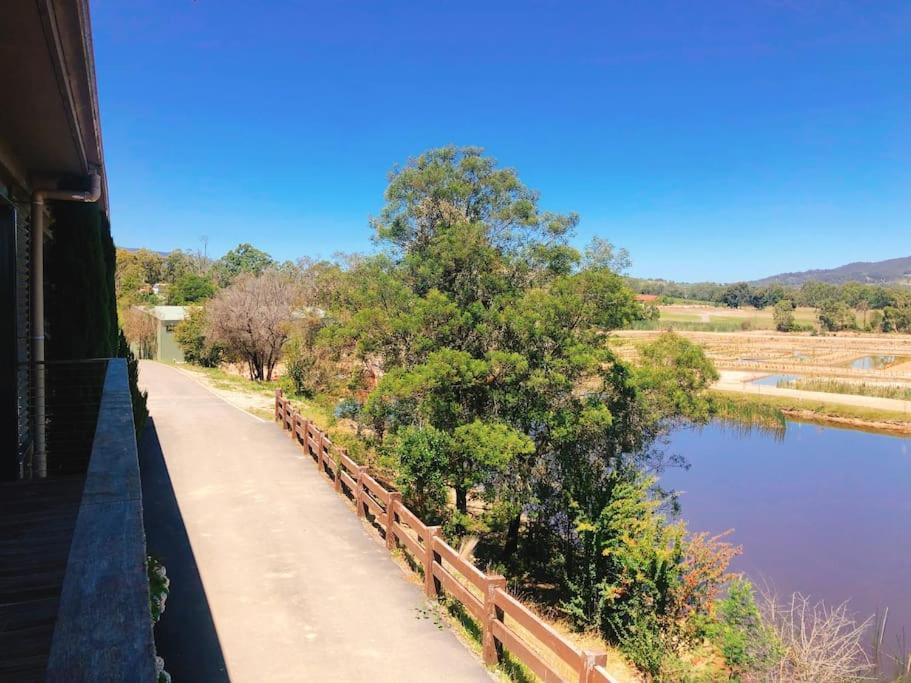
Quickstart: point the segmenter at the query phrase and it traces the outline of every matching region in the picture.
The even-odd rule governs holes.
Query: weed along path
[[[166,610],[156,629],[159,650],[176,680],[214,680],[219,665],[226,671],[219,678],[234,681],[491,681],[481,662],[448,629],[429,617],[421,587],[408,582],[381,544],[371,538],[358,520],[283,431],[227,403],[186,374],[162,364],[142,360],[139,384],[149,391],[150,423],[141,439],[146,517],[150,551],[162,558],[173,583]],[[208,672],[200,643],[221,650]],[[211,626],[209,637],[193,632],[199,624]],[[196,595],[181,602],[193,582],[199,583]]]

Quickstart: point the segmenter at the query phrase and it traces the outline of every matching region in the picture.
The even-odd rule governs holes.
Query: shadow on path
[[[164,459],[153,418],[150,417],[138,443],[148,551],[165,565],[170,581],[170,592],[164,613],[155,628],[156,647],[175,683],[186,681],[225,682],[230,680],[206,596]]]

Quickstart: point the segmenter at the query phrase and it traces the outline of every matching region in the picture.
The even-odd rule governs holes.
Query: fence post
[[[278,422],[280,415],[280,402],[282,395],[282,391],[280,388],[276,388],[275,393],[274,418]]]
[[[316,439],[317,443],[317,467],[320,474],[325,475],[325,471],[323,462],[324,460],[324,449],[325,435],[321,430],[317,429],[318,438]]]
[[[334,459],[331,447],[328,451],[329,460],[334,464],[334,488],[337,493],[342,493],[341,484],[341,476],[342,468],[340,459]]]
[[[502,610],[496,606],[496,590],[506,588],[506,578],[500,575],[487,575],[484,602],[484,615],[482,643],[483,647],[483,661],[488,666],[494,666],[500,659],[502,649],[492,632],[492,625],[494,621],[502,621],[504,616]]]
[[[390,492],[389,499],[386,510],[386,527],[385,536],[386,548],[391,551],[396,547],[396,539],[394,527],[396,518],[395,513],[397,506],[401,504],[402,496],[401,492]]]
[[[301,421],[301,417],[299,413],[295,413],[294,419],[292,425],[292,439],[295,443],[299,445],[299,436],[298,429],[300,425]]]
[[[301,422],[302,440],[301,444],[303,448],[306,455],[310,456],[309,439],[309,420],[304,419],[302,418]]]
[[[363,497],[365,494],[364,488],[365,486],[363,476],[366,472],[368,468],[365,466],[359,466],[356,480],[355,501],[357,516],[362,518],[365,514],[364,508]]]
[[[605,665],[607,660],[607,655],[604,653],[594,653],[587,651],[583,651],[582,667],[579,678],[579,683],[592,683],[594,680],[595,667]]]
[[[437,526],[426,527],[426,535],[423,539],[425,545],[423,563],[424,567],[424,587],[425,593],[428,598],[436,598],[439,593],[438,583],[433,574],[433,563],[438,556],[433,549],[433,538],[440,534],[441,527]]]
[[[315,450],[312,454],[315,458],[316,467],[319,473],[321,466],[321,433],[316,425],[310,424],[314,435],[313,441],[315,445]],[[308,437],[308,445],[309,443],[309,435]]]
[[[289,417],[288,423],[291,438],[294,439],[296,438],[295,429],[296,421],[299,416],[297,412],[293,410]]]

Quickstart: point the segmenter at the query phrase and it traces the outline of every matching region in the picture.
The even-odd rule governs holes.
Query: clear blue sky
[[[247,240],[281,259],[371,249],[368,217],[380,210],[388,169],[427,148],[453,143],[483,146],[541,194],[544,208],[580,213],[579,244],[598,234],[630,250],[636,274],[690,280],[745,280],[778,272],[911,255],[911,3],[824,0],[633,2],[291,2],[236,0],[92,0],[94,36],[115,241],[121,246],[197,249],[207,234],[211,256]]]

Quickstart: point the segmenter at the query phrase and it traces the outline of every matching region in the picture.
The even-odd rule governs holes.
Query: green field
[[[738,309],[710,306],[669,305],[659,307],[660,315],[659,320],[638,321],[632,325],[632,329],[643,330],[673,329],[687,331],[720,332],[731,332],[755,330],[774,330],[775,326],[771,307],[760,310],[752,308],[742,308]],[[793,316],[797,323],[808,326],[816,324],[816,310],[811,308],[797,308]]]

